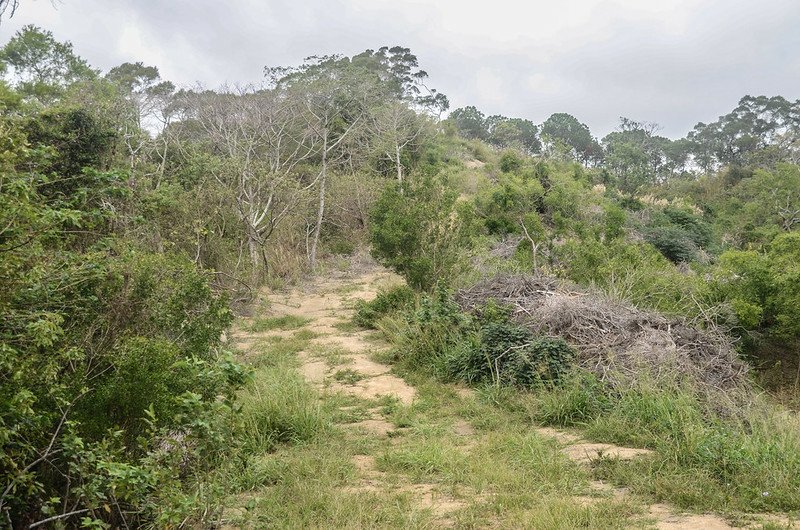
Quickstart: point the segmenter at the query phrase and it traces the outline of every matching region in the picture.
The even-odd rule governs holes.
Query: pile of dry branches
[[[597,374],[601,379],[619,382],[620,378],[633,382],[645,377],[661,380],[663,376],[690,380],[722,391],[746,386],[747,365],[738,358],[730,340],[722,334],[698,329],[682,319],[670,318],[609,299],[604,295],[568,285],[550,277],[527,275],[500,275],[458,292],[456,298],[462,309],[469,312],[479,311],[490,300],[512,307],[512,318],[520,324],[540,334],[563,338],[577,350],[579,364]]]

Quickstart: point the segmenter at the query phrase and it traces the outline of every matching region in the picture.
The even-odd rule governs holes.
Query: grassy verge
[[[491,387],[501,397],[495,402],[506,410],[524,410],[529,423],[580,427],[591,440],[654,449],[654,456],[628,462],[605,459],[596,466],[595,477],[611,481],[655,501],[667,501],[687,510],[730,512],[797,512],[800,508],[800,426],[798,418],[762,396],[753,397],[750,404],[728,415],[716,412],[712,403],[704,402],[689,384],[672,381],[650,381],[630,388],[610,387],[581,370],[573,369],[568,375],[545,384],[522,388],[505,386],[510,379],[455,377],[463,382]],[[481,344],[481,335],[473,333],[474,326],[463,324],[465,316],[452,314],[452,307],[425,309],[426,304],[438,304],[430,298],[417,304],[418,310],[386,314],[375,324],[396,347],[390,358],[409,374],[428,374],[445,381],[455,379],[450,367],[463,365],[463,359],[479,359],[475,352],[492,352]]]

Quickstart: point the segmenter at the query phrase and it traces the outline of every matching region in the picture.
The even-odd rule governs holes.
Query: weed
[[[377,321],[384,316],[404,310],[413,305],[415,300],[415,294],[413,290],[405,285],[400,285],[389,289],[380,291],[374,299],[368,302],[362,300],[356,301],[356,311],[352,321],[357,325],[365,328],[376,329]]]
[[[274,330],[288,330],[300,328],[309,323],[310,319],[292,315],[285,315],[276,317],[265,317],[254,319],[252,323],[247,327],[248,331],[255,333],[259,333]]]
[[[353,385],[360,381],[364,379],[364,375],[358,372],[351,369],[345,369],[343,370],[338,370],[334,375],[334,379],[339,382],[345,384],[349,385]]]

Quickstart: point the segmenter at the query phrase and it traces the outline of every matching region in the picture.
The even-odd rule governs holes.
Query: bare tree
[[[319,161],[317,217],[311,237],[308,253],[309,265],[315,267],[320,236],[325,217],[327,185],[330,168],[353,160],[353,146],[359,143],[352,138],[362,132],[379,92],[378,87],[370,80],[346,71],[345,75],[329,76],[293,88],[301,91],[300,97],[304,100],[306,109],[305,117],[307,125],[317,138]]]
[[[426,119],[411,109],[404,102],[395,100],[384,103],[372,114],[371,127],[376,139],[378,152],[380,157],[394,165],[398,183],[402,185],[405,174],[402,159],[403,151],[410,146],[415,145],[425,134],[428,130],[428,123]]]
[[[238,213],[243,225],[252,266],[254,284],[269,269],[265,243],[278,225],[293,209],[301,192],[309,189],[316,184],[317,179],[305,184],[297,176],[298,166],[318,152],[318,136],[308,127],[303,115],[304,105],[288,91],[275,89],[237,88],[224,87],[218,92],[195,92],[184,95],[187,114],[197,122],[206,136],[212,150],[224,161],[214,172],[214,178],[234,195]]]

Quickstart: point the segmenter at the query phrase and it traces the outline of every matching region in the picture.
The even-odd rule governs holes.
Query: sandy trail
[[[292,315],[309,320],[304,328],[317,334],[311,344],[323,350],[334,350],[338,354],[333,361],[312,351],[303,351],[298,354],[301,364],[300,370],[310,384],[316,387],[323,397],[330,393],[342,393],[365,399],[391,397],[406,405],[412,404],[417,394],[415,389],[399,377],[391,373],[391,367],[374,360],[370,354],[388,346],[370,339],[370,332],[353,330],[350,324],[356,300],[372,300],[381,288],[401,283],[399,277],[383,269],[374,267],[354,274],[342,274],[334,278],[318,279],[289,291],[268,296],[273,316]],[[359,455],[352,460],[360,476],[359,482],[351,487],[352,491],[376,491],[387,488],[411,494],[417,507],[430,509],[436,516],[437,527],[448,527],[454,525],[450,515],[466,506],[465,502],[437,492],[433,485],[408,483],[400,484],[388,480],[386,474],[378,470],[373,456]],[[646,456],[651,452],[645,449],[623,447],[611,444],[589,442],[574,434],[551,428],[536,428],[537,433],[558,443],[564,456],[582,465],[591,465],[592,461],[605,456],[624,460]],[[647,516],[655,528],[662,530],[693,529],[724,530],[735,528],[715,514],[682,514],[666,504],[654,504],[646,508]],[[356,436],[390,437],[397,429],[374,408],[369,410],[369,417],[346,426]],[[245,332],[241,329],[234,333],[235,342],[245,347],[270,336],[290,337],[294,331],[275,330],[262,333]],[[460,420],[455,426],[455,434],[464,440],[464,448],[468,449],[479,442],[479,436],[469,423]],[[591,488],[602,496],[624,497],[631,494],[625,489],[615,487],[600,481],[594,481]],[[575,502],[581,504],[596,502],[599,497],[575,497]],[[461,388],[457,392],[465,397],[473,394],[470,390]],[[475,502],[485,501],[486,494],[475,494]]]

